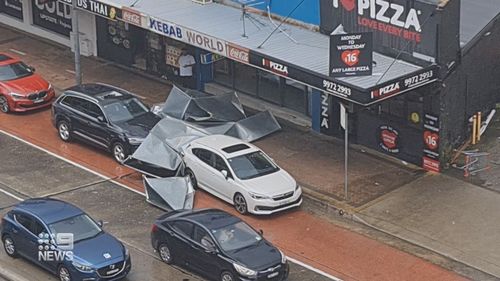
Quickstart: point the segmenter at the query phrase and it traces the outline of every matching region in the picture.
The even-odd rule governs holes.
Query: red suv
[[[48,82],[38,75],[34,73],[35,70],[21,61],[6,54],[0,52],[0,111],[6,113],[11,112],[22,112],[50,106],[55,94],[53,87]]]

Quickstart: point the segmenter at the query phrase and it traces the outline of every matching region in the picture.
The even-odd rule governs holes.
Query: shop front
[[[0,3],[0,13],[3,13],[14,18],[18,19],[22,21],[23,19],[23,5],[21,0],[1,0]]]

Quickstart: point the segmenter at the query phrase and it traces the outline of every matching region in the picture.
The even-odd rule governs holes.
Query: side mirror
[[[29,66],[29,70],[33,73],[36,71],[35,67],[31,66]]]
[[[98,226],[102,228],[104,224],[102,220],[100,220],[97,222]]]
[[[264,235],[264,233],[262,229],[259,229],[258,233],[262,236]]]
[[[100,123],[105,123],[106,121],[104,117],[105,116],[98,116],[97,119]]]
[[[225,179],[227,180],[228,178],[228,172],[226,170],[222,170],[221,172]]]

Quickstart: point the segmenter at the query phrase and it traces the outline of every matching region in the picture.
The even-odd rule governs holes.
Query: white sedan
[[[302,202],[302,190],[292,176],[278,166],[265,153],[255,146],[235,138],[223,135],[212,135],[194,140],[190,144],[183,148],[183,155],[186,166],[186,172],[190,177],[194,187],[198,187],[212,194],[233,205],[238,212],[242,214],[249,212],[255,214],[270,214],[287,209],[299,206]]]

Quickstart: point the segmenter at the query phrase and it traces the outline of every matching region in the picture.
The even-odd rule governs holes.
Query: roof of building
[[[204,5],[184,0],[172,0],[160,2],[153,0],[142,0],[136,3],[133,8],[147,15],[229,42],[258,52],[271,57],[305,69],[314,72],[328,76],[329,72],[329,37],[323,34],[285,23],[281,27],[289,36],[279,31],[275,32],[263,46],[258,48],[275,28],[272,22],[266,17],[255,14],[249,14],[249,17],[242,21],[242,11],[233,7],[215,3]],[[369,88],[388,81],[422,69],[422,67],[374,52],[373,59],[376,63],[373,67],[373,76],[337,78],[344,82],[362,88]],[[128,6],[135,2],[134,0],[112,0],[119,5]],[[245,23],[246,37],[243,36],[243,23]]]
[[[461,0],[460,30],[460,46],[463,47],[473,40],[493,19],[499,16],[500,12],[500,0]]]

